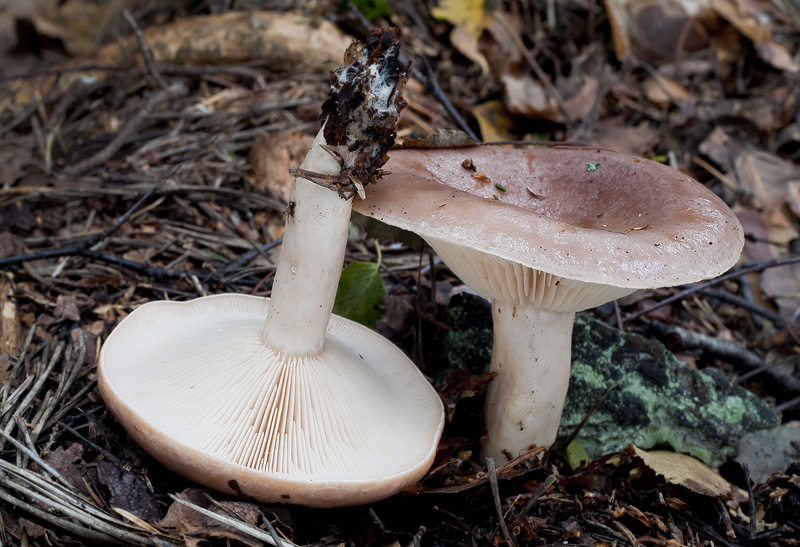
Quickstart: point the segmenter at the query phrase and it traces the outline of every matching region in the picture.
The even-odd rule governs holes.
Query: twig
[[[89,237],[77,244],[68,247],[18,255],[0,259],[0,269],[21,264],[30,261],[49,258],[55,258],[74,255],[80,255],[102,241],[108,238],[130,219],[132,215],[138,211],[157,191],[159,187],[154,187],[149,190],[121,216],[99,233]]]
[[[429,76],[428,81],[432,93],[454,120],[459,127],[477,144],[481,141],[472,130],[451,102],[440,86],[436,75],[427,58],[423,58],[424,63]]]
[[[800,404],[800,396],[797,396],[776,406],[776,410],[782,413],[791,408]]]
[[[131,28],[142,53],[146,68],[156,81],[159,86],[163,89],[167,89],[168,85],[155,66],[152,53],[145,41],[141,31],[135,19],[128,9],[123,9],[122,13],[123,17]]]
[[[127,69],[112,65],[105,65],[90,64],[78,66],[65,67],[33,71],[8,75],[0,77],[0,84],[4,84],[15,80],[39,78],[39,77],[58,76],[68,73],[93,72],[101,71],[106,72],[114,72],[123,71]]]
[[[721,517],[724,523],[726,531],[726,535],[730,541],[736,541],[736,533],[733,528],[732,523],[725,504],[720,498],[714,498],[717,510]]]
[[[133,117],[129,119],[112,140],[101,150],[92,156],[66,169],[68,174],[79,174],[107,163],[111,158],[141,126],[151,111],[164,102],[169,100],[173,100],[184,95],[188,92],[187,87],[179,83],[165,89],[160,90],[152,94]]]
[[[639,318],[661,307],[728,280],[737,278],[752,273],[760,272],[775,267],[788,265],[800,262],[800,256],[784,259],[774,259],[757,263],[751,266],[734,270],[718,277],[695,285],[672,296],[668,297],[656,304],[650,307],[632,314],[622,319],[625,323]]]
[[[752,540],[756,538],[757,534],[757,520],[755,503],[750,474],[748,465],[746,463],[742,463],[741,465],[746,483],[748,495],[749,517],[749,539]]]
[[[281,244],[282,244],[283,238],[282,237],[265,244],[256,250],[250,251],[233,260],[230,261],[223,266],[222,270],[222,274],[229,274],[245,266],[257,256],[260,255],[265,256],[266,252]]]
[[[501,533],[508,544],[517,547],[519,547],[515,539],[509,532],[502,509],[502,506],[499,494],[499,488],[494,460],[493,458],[486,457],[490,485],[494,500],[495,508],[499,517]]]
[[[570,122],[571,118],[565,103],[558,90],[536,60],[531,54],[516,31],[507,23],[506,19],[495,13],[495,20],[506,29],[508,35],[512,40],[531,68],[547,90],[549,94],[554,100],[566,122]]]
[[[568,437],[561,444],[564,449],[574,440],[599,406],[613,389],[617,387],[617,382],[608,387],[604,393],[597,399],[593,405],[585,415],[580,423],[576,426]]]
[[[739,297],[723,290],[705,289],[698,292],[702,295],[721,300],[742,308],[754,314],[769,320],[779,327],[786,326],[786,319],[775,313],[756,305],[748,299]]]
[[[204,493],[205,498],[209,500],[217,508],[227,513],[231,518],[236,519],[248,525],[240,516],[228,507],[223,505],[218,502],[207,493]],[[259,511],[266,527],[275,542],[276,547],[283,547],[283,542],[277,532],[277,531],[269,520],[263,513]]]
[[[761,370],[770,377],[772,381],[783,387],[787,391],[794,393],[800,393],[800,380],[778,370],[773,369],[756,355],[733,342],[718,339],[688,330],[678,326],[665,324],[654,320],[651,326],[662,336],[669,335],[677,337],[684,348],[689,349],[699,349],[704,350],[720,358],[737,363],[751,370]]]
[[[547,492],[552,485],[556,482],[556,478],[555,474],[551,474],[547,478],[537,489],[532,496],[528,500],[519,513],[516,520],[513,525],[515,527],[519,525],[530,510],[531,510],[538,499]]]
[[[676,337],[684,349],[698,349],[734,363],[738,363],[749,369],[756,369],[764,367],[766,363],[758,356],[732,341],[717,338],[686,329],[676,325],[670,325],[654,320],[650,325],[662,338],[669,337]]]

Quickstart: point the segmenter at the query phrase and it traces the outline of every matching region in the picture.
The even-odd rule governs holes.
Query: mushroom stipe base
[[[366,327],[332,315],[323,350],[313,355],[284,356],[264,344],[263,327],[270,299],[241,295],[216,295],[185,302],[152,302],[137,309],[116,328],[103,346],[98,365],[100,391],[110,409],[136,442],[167,467],[184,476],[216,490],[273,503],[288,503],[319,507],[365,504],[389,496],[420,479],[431,465],[444,422],[440,398],[411,361],[399,349]]]

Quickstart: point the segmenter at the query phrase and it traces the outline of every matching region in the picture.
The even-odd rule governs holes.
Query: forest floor
[[[578,466],[564,452],[536,449],[493,470],[480,460],[478,420],[487,375],[438,371],[433,349],[442,336],[450,295],[461,283],[430,251],[370,238],[359,226],[352,230],[345,263],[376,261],[379,247],[385,287],[381,332],[403,348],[440,391],[451,412],[433,469],[417,486],[382,502],[335,510],[259,504],[214,492],[173,474],[140,449],[108,412],[97,390],[96,360],[102,343],[119,322],[140,305],[155,300],[183,300],[224,292],[269,296],[280,247],[291,176],[317,131],[331,71],[353,38],[364,39],[373,26],[396,25],[414,70],[398,129],[399,139],[420,138],[442,129],[464,130],[477,141],[574,141],[608,148],[670,164],[707,185],[735,211],[746,231],[745,251],[736,274],[717,284],[638,292],[592,314],[614,326],[655,338],[654,319],[721,342],[690,347],[668,337],[669,346],[694,368],[714,366],[782,412],[784,423],[800,418],[798,299],[800,284],[800,8],[790,0],[628,1],[529,1],[485,2],[315,1],[38,1],[0,4],[0,492],[0,544],[5,545],[400,545],[797,545],[800,540],[800,466],[796,463],[756,485],[733,459],[724,471],[728,492],[710,492],[692,485],[692,474],[673,480],[633,447]],[[702,6],[689,17],[682,5]]]

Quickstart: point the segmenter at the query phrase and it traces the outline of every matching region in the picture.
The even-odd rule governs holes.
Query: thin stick
[[[515,527],[520,524],[527,513],[531,510],[538,499],[547,492],[548,489],[556,482],[556,478],[554,474],[550,474],[547,478],[536,490],[531,498],[530,497],[521,511],[520,511],[516,520],[513,526]]]
[[[577,437],[579,433],[600,405],[612,390],[618,386],[617,382],[608,387],[604,393],[597,399],[593,405],[585,415],[581,421],[562,444],[564,449]]]
[[[66,173],[73,174],[83,173],[108,162],[114,154],[122,148],[133,134],[137,132],[148,116],[157,106],[169,100],[173,100],[188,93],[187,87],[182,84],[177,84],[153,93],[134,116],[130,118],[108,145],[92,156],[66,169]]]
[[[750,522],[749,523],[749,539],[752,540],[756,538],[757,534],[757,520],[755,503],[750,474],[748,465],[742,462],[741,466],[745,477],[748,495],[749,515]]]
[[[169,87],[167,83],[156,68],[154,62],[152,53],[145,41],[142,33],[135,19],[128,9],[124,9],[122,12],[123,17],[131,28],[134,34],[141,51],[147,69],[162,89],[166,89]]]
[[[428,81],[433,95],[442,105],[454,120],[461,130],[465,132],[476,144],[481,141],[472,130],[451,102],[440,86],[436,75],[427,59],[424,59],[424,63],[429,76]]]
[[[783,259],[774,259],[767,261],[760,262],[749,267],[739,269],[720,276],[716,278],[697,284],[687,289],[667,298],[652,306],[634,313],[624,318],[622,322],[629,322],[647,314],[661,307],[728,280],[737,278],[752,273],[760,272],[775,267],[793,264],[800,262],[800,256]]]
[[[274,546],[278,545],[270,534],[267,534],[255,527],[250,525],[214,512],[197,505],[172,494],[169,495],[174,501],[190,508],[208,517],[223,523],[245,534]],[[297,547],[296,544],[286,541],[281,542],[288,547]]]
[[[17,265],[25,262],[42,259],[76,255],[80,255],[92,247],[108,238],[130,219],[132,215],[138,211],[142,206],[154,196],[159,187],[154,187],[149,190],[132,206],[122,215],[102,231],[74,245],[68,247],[18,255],[0,259],[0,268]]]
[[[493,495],[495,506],[499,519],[501,532],[507,543],[515,547],[519,547],[515,539],[509,532],[502,509],[499,493],[499,488],[494,460],[494,458],[486,457],[487,467],[491,489]]]

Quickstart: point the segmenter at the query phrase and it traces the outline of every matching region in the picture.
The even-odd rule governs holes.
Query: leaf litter
[[[403,348],[435,383],[447,405],[449,421],[430,475],[405,494],[365,507],[318,511],[295,507],[265,506],[198,488],[165,469],[137,447],[108,414],[97,392],[94,366],[100,344],[119,321],[139,305],[154,299],[184,300],[219,291],[269,296],[290,182],[286,169],[299,162],[327,92],[328,74],[353,36],[364,37],[363,12],[384,13],[326,2],[261,12],[248,2],[191,4],[113,3],[106,9],[85,0],[69,0],[31,11],[15,7],[16,33],[0,39],[0,366],[0,540],[5,544],[256,545],[267,544],[432,545],[795,545],[800,539],[800,471],[794,463],[754,486],[733,459],[721,468],[722,477],[684,456],[631,450],[580,463],[557,450],[536,449],[491,467],[479,458],[482,391],[492,376],[452,365],[440,342],[449,330],[448,305],[460,282],[426,249],[385,240],[370,246],[367,231],[353,229],[346,264],[366,271],[354,293],[370,300],[368,321]],[[467,142],[460,130],[491,140],[579,141],[648,156],[691,173],[740,211],[748,237],[743,274],[709,287],[664,290],[643,292],[592,312],[600,319],[655,336],[649,321],[656,318],[745,348],[772,369],[750,375],[741,383],[782,408],[785,422],[800,418],[794,384],[764,379],[796,376],[798,349],[796,275],[789,263],[798,257],[798,88],[796,79],[800,13],[791,2],[666,2],[655,13],[648,2],[562,3],[507,2],[497,6],[466,0],[390,6],[416,70],[398,132],[411,145],[430,140],[431,129],[443,130],[448,142]],[[732,378],[743,375],[735,359],[722,359],[702,345],[686,357],[698,366],[719,366]],[[667,20],[678,27],[678,42],[660,41],[650,25]],[[129,6],[153,63],[121,13]]]

